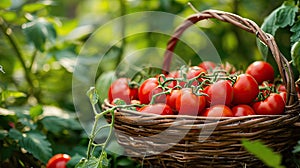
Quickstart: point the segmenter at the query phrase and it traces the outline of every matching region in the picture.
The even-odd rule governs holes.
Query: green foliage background
[[[0,72],[0,91],[1,95],[0,104],[0,167],[23,167],[34,166],[39,167],[46,164],[47,160],[55,153],[67,153],[73,156],[69,166],[74,166],[81,157],[85,155],[88,138],[85,132],[81,127],[77,119],[72,98],[72,75],[77,56],[84,43],[93,32],[99,27],[111,20],[127,14],[144,11],[160,11],[174,14],[185,17],[195,13],[186,3],[191,2],[199,12],[206,9],[217,9],[231,12],[250,19],[261,25],[266,17],[277,8],[283,4],[282,0],[269,1],[225,0],[221,1],[217,0],[131,0],[49,0],[45,1],[29,0],[1,0],[0,5],[0,64],[4,72]],[[226,23],[214,22],[206,26],[201,26],[203,30],[212,41],[223,61],[227,61],[239,68],[244,69],[255,60],[267,60],[277,67],[271,57],[263,56],[258,49],[255,36]],[[106,54],[98,68],[97,77],[95,84],[99,91],[101,102],[106,97],[107,89],[111,81],[115,78],[112,72],[122,59],[127,48],[137,48],[154,47],[165,48],[169,37],[153,33],[149,33],[128,38],[117,44]],[[290,29],[292,25],[284,25],[276,31],[276,41],[283,54],[291,61],[291,55]],[[177,55],[185,55],[183,59],[196,66],[200,60],[190,49],[180,42],[176,49]],[[136,165],[126,157],[110,154],[111,167],[123,167]],[[96,66],[92,57],[87,57],[87,67]],[[106,36],[98,37],[105,40],[114,35],[106,32]],[[299,44],[293,51],[299,55]],[[297,33],[299,29],[295,26],[292,31]],[[300,25],[298,20],[295,24]],[[295,60],[300,58],[295,56]]]

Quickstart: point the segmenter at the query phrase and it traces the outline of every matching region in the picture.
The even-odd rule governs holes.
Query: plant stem
[[[37,54],[38,50],[36,48],[35,51],[34,51],[32,56],[31,59],[30,65],[28,69],[31,71],[32,69],[32,67],[35,61]]]
[[[90,140],[89,141],[87,152],[87,159],[89,159],[91,155],[91,150],[92,146],[95,136],[95,134],[97,126],[98,121],[100,117],[97,115],[96,114],[94,123],[91,134],[89,137]]]
[[[89,137],[90,140],[89,141],[87,152],[87,158],[88,160],[91,156],[91,151],[93,144],[95,138],[98,131],[97,132],[97,127],[99,119],[103,116],[108,113],[113,113],[114,111],[117,107],[113,107],[113,108],[106,110],[98,114],[98,113],[94,111],[95,115],[96,113],[95,117],[94,126],[93,124],[91,135]],[[95,105],[93,105],[93,110],[96,110]],[[111,124],[110,128],[113,127],[113,124]],[[110,135],[112,131],[111,129],[109,135]],[[106,144],[102,145],[105,146],[105,145]]]
[[[99,159],[100,163],[102,161],[102,157],[104,153],[104,151],[106,147],[107,146],[109,141],[110,141],[112,134],[113,131],[111,130],[113,130],[115,117],[114,116],[114,111],[115,110],[111,111],[111,121],[109,134],[107,138],[102,147],[102,151],[100,157],[100,161]]]
[[[9,41],[13,48],[16,53],[16,55],[20,62],[22,67],[23,68],[25,73],[25,77],[27,81],[31,87],[32,89],[33,87],[33,83],[31,78],[30,75],[29,69],[27,67],[22,54],[17,42],[12,33],[12,31],[6,24],[3,18],[0,17],[0,26],[2,31]]]

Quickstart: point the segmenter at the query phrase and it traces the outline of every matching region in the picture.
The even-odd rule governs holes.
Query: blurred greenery
[[[60,152],[69,154],[78,159],[85,154],[88,139],[84,130],[80,128],[74,105],[72,92],[77,92],[72,87],[72,78],[79,53],[83,59],[85,72],[75,77],[82,81],[88,80],[92,74],[96,73],[96,77],[93,81],[99,91],[101,101],[105,100],[109,84],[115,79],[115,75],[123,75],[113,73],[123,59],[134,51],[152,47],[160,48],[155,54],[147,57],[150,61],[152,57],[161,58],[170,36],[152,32],[132,35],[115,43],[105,55],[100,55],[97,49],[88,51],[94,55],[82,56],[82,48],[91,35],[100,27],[112,20],[128,14],[146,11],[157,11],[169,13],[185,18],[190,15],[196,13],[186,3],[191,2],[197,10],[216,9],[234,13],[254,21],[260,26],[271,12],[283,4],[284,0],[266,1],[228,0],[214,0],[210,1],[202,0],[83,0],[0,0],[0,64],[4,71],[0,73],[0,108],[11,111],[8,115],[0,111],[0,144],[1,148],[0,161],[0,167],[37,166],[44,165],[49,156]],[[244,69],[253,61],[266,59],[260,52],[257,47],[255,35],[246,32],[232,25],[216,21],[210,22],[205,21],[197,24],[212,42],[224,62],[227,61],[239,68]],[[289,26],[277,30],[275,38],[282,53],[291,61],[290,28]],[[181,57],[184,61],[193,65],[198,65],[201,61],[194,51],[184,43],[180,41],[175,50],[176,54]],[[17,143],[20,139],[31,143],[35,137],[44,144],[47,152],[39,162],[41,149],[33,150],[35,146],[24,146]],[[126,157],[110,154],[112,167],[123,167],[136,165]],[[100,36],[92,36],[98,40],[110,44],[109,40],[116,35],[113,30],[103,30]],[[180,24],[174,19],[156,23],[172,31]],[[12,130],[28,134],[27,140],[21,136],[9,136]],[[142,27],[131,25],[130,32],[138,31]],[[127,28],[122,25],[114,28],[118,29],[124,34]],[[196,36],[187,36],[187,41],[195,43]],[[83,112],[91,114],[91,109],[87,105]],[[158,25],[145,24],[144,30]],[[274,60],[269,56],[267,60],[276,67]],[[17,114],[15,108],[20,109],[25,116]],[[201,57],[210,59],[205,51]],[[21,148],[28,150],[25,156],[19,155],[24,153]],[[100,56],[102,60],[100,64],[96,61]],[[95,66],[98,72],[90,72]],[[297,26],[291,30],[297,33]],[[16,127],[9,126],[12,122]],[[92,47],[105,47],[100,45]],[[12,156],[13,152],[18,154]],[[20,160],[15,161],[14,157]],[[300,17],[298,12],[296,17]],[[160,58],[157,63],[161,63]],[[47,146],[51,143],[51,148]],[[125,25],[122,20],[121,24]],[[29,153],[33,154],[33,158]]]

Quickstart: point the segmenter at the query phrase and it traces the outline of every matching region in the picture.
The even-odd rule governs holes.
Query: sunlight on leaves
[[[56,30],[55,30],[53,25],[44,19],[42,18],[41,18],[34,20],[35,21],[28,22],[22,25],[22,28],[27,38],[31,43],[32,41],[34,45],[39,51],[43,52],[45,49],[45,44],[47,40],[52,41],[54,41],[56,37]]]

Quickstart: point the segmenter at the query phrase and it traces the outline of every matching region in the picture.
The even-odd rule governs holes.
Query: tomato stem
[[[95,116],[94,118],[95,118],[92,129],[91,133],[89,136],[89,140],[87,152],[87,159],[90,159],[93,153],[95,148],[101,146],[102,148],[102,150],[99,159],[99,163],[101,163],[103,161],[105,153],[105,149],[112,136],[113,129],[115,120],[115,113],[114,115],[115,110],[119,108],[125,108],[138,107],[142,106],[138,104],[122,105],[117,105],[104,111],[100,113],[97,112],[97,107],[96,109],[97,103],[93,102],[93,99],[90,99],[90,102],[92,105]],[[97,134],[102,130],[108,127],[110,128],[109,133],[104,143],[100,144],[95,144],[94,141]],[[98,122],[100,118],[109,113],[111,113],[111,123],[109,124],[104,125],[98,128]]]

